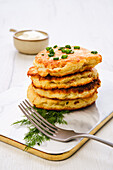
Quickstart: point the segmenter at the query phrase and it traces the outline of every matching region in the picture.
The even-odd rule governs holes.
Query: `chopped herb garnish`
[[[71,54],[72,52],[72,50],[67,49],[66,52],[66,54]]]
[[[73,51],[69,52],[72,54],[75,52]]]
[[[51,54],[55,54],[54,50],[52,49],[50,49],[49,52]]]
[[[43,56],[44,56],[44,54],[40,54]]]
[[[70,54],[72,50],[66,49],[65,53],[66,51],[66,54]]]
[[[61,51],[64,53],[66,53],[66,49],[62,48]]]
[[[53,47],[47,47],[46,50],[50,52],[49,53],[48,56],[51,57],[53,57],[55,53],[53,49],[51,48]]]
[[[57,48],[59,46],[56,45],[52,48]]]
[[[70,45],[66,45],[65,48],[67,48],[71,49],[71,46]]]
[[[69,54],[73,54],[75,52],[69,49],[62,49],[61,51],[64,53]]]
[[[74,49],[80,49],[80,46],[74,46]]]
[[[61,50],[65,48],[66,47],[61,47],[57,50]]]
[[[53,57],[54,56],[53,52],[52,54],[48,54],[49,57]]]
[[[50,139],[42,133],[35,127],[31,123],[27,118],[25,118],[21,120],[14,123],[13,124],[13,125],[18,124],[21,126],[23,125],[27,127],[29,130],[25,135],[24,139],[27,146],[26,145],[25,149],[29,149],[27,148],[32,147],[37,144],[39,145],[43,144],[41,143]],[[49,122],[54,125],[55,125],[55,123],[63,124],[67,124],[67,122],[62,118],[64,118],[64,114],[69,113],[69,111],[48,111],[44,109],[42,109],[36,108],[34,105],[34,109]]]
[[[67,55],[62,55],[61,58],[63,59],[65,59],[69,56]]]
[[[48,51],[53,48],[51,47],[46,47],[46,50]]]
[[[92,54],[97,54],[99,52],[95,51],[91,51]]]
[[[59,57],[54,57],[53,60],[59,60]]]

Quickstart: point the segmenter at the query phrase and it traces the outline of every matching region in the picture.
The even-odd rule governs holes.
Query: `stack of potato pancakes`
[[[33,61],[34,66],[30,68],[27,74],[32,77],[31,78],[32,82],[30,86],[28,87],[27,96],[31,103],[37,107],[37,108],[41,108],[51,110],[73,110],[82,108],[90,105],[96,101],[97,97],[97,90],[100,86],[101,81],[100,83],[99,77],[97,71],[94,67],[103,60],[100,54],[99,55],[97,51],[90,51],[79,46],[73,46],[67,45],[64,47],[59,47],[56,45],[53,47],[48,47],[44,50],[39,53],[35,58],[34,63]]]

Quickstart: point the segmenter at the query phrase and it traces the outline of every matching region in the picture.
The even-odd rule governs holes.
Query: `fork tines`
[[[58,128],[50,123],[46,120],[33,108],[29,102],[25,99],[25,101],[24,101],[18,105],[21,110],[31,123],[41,132],[47,136],[51,138],[52,138],[53,135],[57,132]]]

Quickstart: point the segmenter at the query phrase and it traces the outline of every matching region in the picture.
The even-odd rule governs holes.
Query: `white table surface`
[[[26,75],[27,70],[32,64],[34,56],[23,55],[17,52],[13,45],[12,33],[8,32],[10,28],[14,28],[18,30],[27,29],[36,29],[45,31],[49,33],[50,39],[50,45],[56,45],[54,44],[62,45],[69,44],[74,45],[79,45],[87,48],[91,50],[96,50],[103,55],[103,62],[97,66],[101,69],[111,71],[113,72],[113,1],[111,0],[53,0],[21,0],[17,1],[11,0],[0,0],[0,67],[0,91],[1,93],[7,90],[12,87],[21,86],[28,78]],[[113,149],[109,147],[91,140],[81,148],[78,152],[68,159],[63,161],[49,161],[25,152],[18,149],[7,144],[0,142],[0,170],[32,170],[36,169],[45,170],[55,170],[59,169],[66,170],[70,169],[74,170],[75,169],[80,170],[78,169],[94,170],[92,169],[113,170]],[[103,127],[96,135],[100,137],[108,140],[113,142],[113,119]]]

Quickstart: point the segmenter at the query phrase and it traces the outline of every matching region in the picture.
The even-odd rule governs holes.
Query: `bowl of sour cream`
[[[14,37],[13,35],[14,44],[17,50],[22,53],[27,54],[35,54],[39,53],[39,52],[47,47],[49,43],[49,37],[47,33],[42,31],[34,30],[23,30],[21,31],[9,30],[15,32]]]

